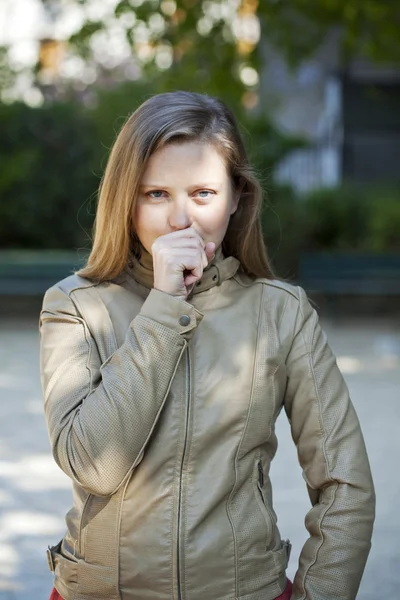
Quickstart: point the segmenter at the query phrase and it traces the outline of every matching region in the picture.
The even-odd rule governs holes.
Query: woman
[[[194,600],[355,599],[370,546],[374,512],[374,491],[362,434],[345,384],[303,289],[276,280],[267,258],[259,221],[261,189],[250,167],[233,116],[219,100],[194,93],[176,92],[151,97],[128,119],[114,144],[101,186],[92,253],[84,269],[54,286],[45,295],[41,317],[41,367],[46,416],[55,460],[73,482],[74,504],[67,516],[67,531],[62,541],[48,551],[49,566],[55,573],[54,598],[89,600]],[[312,505],[305,522],[310,535],[302,550],[293,586],[285,575],[291,543],[281,540],[273,508],[269,470],[277,445],[273,426],[283,406],[288,417]]]

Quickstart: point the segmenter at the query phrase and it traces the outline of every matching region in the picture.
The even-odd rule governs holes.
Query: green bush
[[[382,252],[391,253],[400,251],[400,189],[371,188],[346,185],[338,188],[314,191],[300,201],[304,215],[304,248],[310,251],[353,252]]]
[[[348,184],[337,188],[316,190],[304,196],[299,197],[289,188],[280,187],[270,188],[262,215],[263,229],[270,257],[278,275],[289,279],[297,276],[300,256],[302,252],[356,253],[400,253],[400,189],[373,188],[368,190]]]
[[[302,207],[305,217],[304,243],[308,250],[341,251],[356,251],[364,248],[369,224],[369,201],[360,190],[349,186],[344,186],[339,188],[318,190],[311,193],[302,200]]]
[[[97,106],[89,110],[73,103],[57,103],[34,109],[22,104],[0,105],[0,126],[2,130],[0,184],[0,249],[90,249],[90,234],[95,212],[97,190],[110,148],[124,120],[151,92],[143,85],[135,82],[99,94]],[[290,187],[275,186],[271,183],[274,164],[300,140],[285,139],[277,133],[267,119],[239,116],[251,156],[267,192],[262,215],[262,224],[269,254],[278,274],[286,278],[296,277],[299,256],[302,251],[355,252],[400,252],[400,189],[373,188],[369,189],[346,185],[338,188],[317,190],[299,198]]]
[[[95,209],[98,185],[105,167],[108,154],[117,134],[127,117],[147,98],[158,91],[155,86],[142,81],[126,83],[109,90],[103,89],[96,91],[96,104],[91,108],[86,108],[74,102],[54,103],[38,108],[31,108],[21,103],[0,106],[0,125],[2,132],[0,155],[2,167],[0,174],[0,248],[61,249],[88,248]],[[266,116],[250,116],[244,113],[238,116],[253,160],[264,180],[272,170],[273,164],[301,141],[285,137],[276,130]]]
[[[305,217],[301,203],[291,187],[278,187],[268,186],[262,214],[262,227],[270,259],[277,273],[282,277],[290,279],[295,276],[297,271],[299,254],[304,243]]]
[[[88,209],[88,202],[98,186],[98,179],[93,172],[93,128],[80,107],[73,104],[57,104],[47,107],[32,109],[21,103],[0,106],[0,126],[2,133],[0,152],[1,169],[0,174],[0,248],[72,248],[88,244],[88,235],[93,219],[93,210]]]
[[[373,204],[374,209],[371,213],[370,218],[367,245],[372,251],[379,253],[387,252],[390,253],[400,253],[400,190],[395,190],[376,190],[374,195],[375,201]]]

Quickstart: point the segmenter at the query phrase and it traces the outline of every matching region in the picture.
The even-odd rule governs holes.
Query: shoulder
[[[236,282],[242,287],[250,290],[261,289],[264,302],[265,309],[275,311],[279,319],[285,314],[287,316],[291,315],[294,319],[298,318],[305,319],[315,312],[312,306],[305,290],[300,286],[294,283],[291,283],[277,279],[259,278],[253,279],[241,273],[235,277]]]
[[[102,283],[97,281],[93,281],[79,276],[80,275],[73,274],[59,281],[47,290],[44,296],[42,306],[42,310],[61,311],[66,307],[73,308],[74,304],[73,298],[77,293],[78,295],[83,291],[103,287],[108,285],[108,283]]]
[[[44,296],[42,306],[42,311],[57,312],[72,314],[79,316],[90,315],[94,312],[93,307],[103,305],[106,307],[114,302],[131,305],[136,301],[143,302],[148,294],[148,290],[141,289],[141,286],[132,281],[127,281],[123,273],[112,280],[102,281],[92,280],[73,274],[61,280],[47,290]]]
[[[242,273],[238,273],[235,277],[236,282],[243,288],[254,288],[256,286],[261,288],[265,294],[269,296],[269,297],[274,296],[285,301],[291,300],[296,304],[300,303],[306,294],[304,289],[294,283],[291,283],[277,279],[257,278],[251,278]]]

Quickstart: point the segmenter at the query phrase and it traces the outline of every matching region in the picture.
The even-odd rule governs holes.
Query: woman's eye
[[[165,192],[164,192],[161,190],[156,190],[149,192],[145,195],[151,198],[158,199],[160,199],[164,197]]]
[[[203,199],[207,199],[212,195],[215,193],[209,190],[201,190],[197,192],[196,195],[197,196]]]

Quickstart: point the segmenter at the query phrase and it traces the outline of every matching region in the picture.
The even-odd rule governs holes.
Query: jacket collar
[[[239,268],[240,262],[232,256],[225,259],[220,246],[216,251],[212,260],[204,270],[202,277],[194,286],[189,296],[200,293],[220,284],[224,281],[234,276]],[[128,272],[133,278],[138,283],[146,288],[151,289],[154,284],[153,261],[152,256],[143,247],[140,259],[134,258],[128,268]]]

